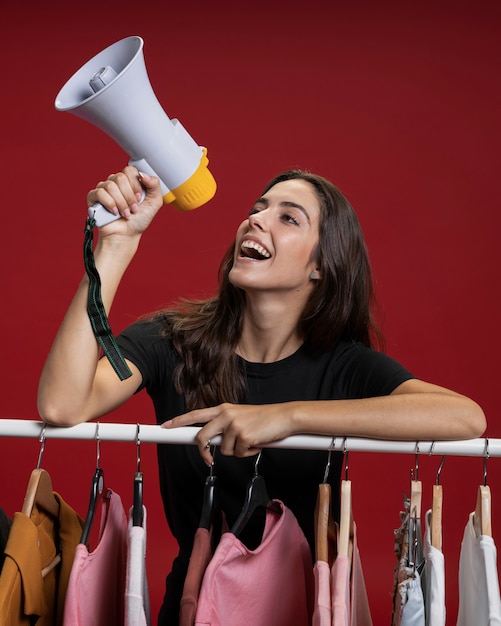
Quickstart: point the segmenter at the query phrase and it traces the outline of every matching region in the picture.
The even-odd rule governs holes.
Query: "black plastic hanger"
[[[132,515],[132,520],[133,526],[143,527],[143,517],[144,513],[143,508],[143,474],[140,470],[140,437],[139,439],[140,424],[137,424],[136,440],[137,458],[137,470],[134,476],[133,502]]]
[[[261,451],[256,458],[254,469],[254,474],[247,485],[247,489],[246,496],[243,507],[239,516],[230,531],[236,536],[239,536],[257,508],[264,507],[279,513],[281,510],[277,502],[272,501],[268,494],[264,478],[258,472],[258,464],[261,457]]]
[[[421,519],[422,493],[422,483],[419,479],[419,442],[416,442],[415,451],[415,467],[410,472],[411,478],[409,512],[408,536],[409,548],[407,558],[407,566],[417,572],[421,573],[425,563],[422,550]]]
[[[214,473],[214,461],[210,467],[209,474],[206,479],[204,489],[202,508],[199,524],[199,528],[210,530],[213,520],[216,507],[216,486],[217,478]],[[212,451],[212,458],[214,458],[214,451]]]
[[[104,473],[100,466],[100,450],[99,427],[99,423],[97,423],[96,433],[97,449],[97,457],[96,470],[91,483],[90,498],[86,517],[80,541],[80,542],[87,545],[97,505],[101,499],[103,504],[109,502],[109,492],[105,485],[104,477]]]

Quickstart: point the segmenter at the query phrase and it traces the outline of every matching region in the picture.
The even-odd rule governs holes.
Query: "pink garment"
[[[313,615],[313,626],[372,626],[372,621],[356,534],[356,526],[353,522],[352,552],[351,560],[346,556],[337,556],[331,568],[327,562],[317,561],[314,568],[315,582],[315,607]]]
[[[351,626],[372,626],[372,619],[368,599],[361,560],[357,542],[356,526],[353,522],[353,536],[352,540],[353,546],[353,550],[351,568]]]
[[[318,560],[315,564],[313,570],[315,585],[314,606],[312,626],[331,626],[332,616],[331,600],[330,579],[331,574],[328,562]]]
[[[348,556],[338,555],[335,560],[331,570],[332,617],[332,626],[350,626],[351,603],[350,598],[350,571],[351,565]]]
[[[313,609],[314,581],[311,554],[307,541],[293,513],[281,502],[276,500],[282,510],[281,515],[267,510],[262,543],[256,550],[250,551],[233,533],[224,533],[207,568],[202,584],[196,616],[196,626],[287,626],[310,626]]]
[[[90,553],[85,545],[80,543],[76,548],[75,555],[70,575],[66,597],[63,622],[64,626],[109,626],[123,624],[124,618],[124,598],[126,559],[127,521],[125,512],[119,495],[109,490],[109,501],[102,507],[98,546]]]
[[[331,574],[332,613],[332,622],[333,626],[350,626],[350,562],[347,556],[342,556],[338,555],[332,567]]]
[[[183,593],[180,606],[179,626],[194,626],[198,600],[203,577],[207,567],[212,557],[211,538],[211,532],[207,529],[203,528],[199,528],[195,534],[193,548],[183,589]]]

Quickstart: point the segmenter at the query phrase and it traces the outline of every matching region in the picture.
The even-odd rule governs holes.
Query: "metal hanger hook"
[[[419,479],[419,443],[417,440],[415,447],[415,465],[414,476],[414,480],[418,481]]]
[[[100,425],[98,421],[96,424],[96,434],[95,436],[97,444],[97,451],[96,456],[97,454],[96,463],[96,468],[100,470],[100,447],[101,441],[99,435],[99,431]]]
[[[434,484],[439,485],[440,483],[440,477],[441,473],[446,457],[446,455],[443,455],[441,461],[437,470],[436,477],[436,483]]]
[[[39,441],[41,444],[38,459],[37,465],[37,469],[41,468],[42,459],[45,447],[45,443],[46,439],[45,434],[46,427],[46,423],[44,423],[42,427],[41,432],[39,437]]]
[[[141,459],[140,447],[141,443],[140,438],[140,425],[141,424],[137,423],[136,428],[136,445],[137,467],[137,473],[141,472],[140,471]]]
[[[216,447],[213,443],[210,447],[210,452],[212,457],[212,461],[211,464],[209,468],[209,476],[212,477],[214,476],[214,472],[215,458]],[[255,471],[256,473],[256,469],[255,467]]]
[[[345,476],[344,480],[348,482],[348,478],[349,458],[349,453],[347,445],[347,439],[345,436],[343,444],[343,451],[345,463],[345,467],[344,470]]]
[[[485,486],[487,486],[487,461],[489,457],[489,441],[487,437],[485,440],[484,456],[484,460],[483,463],[484,463],[483,484]]]
[[[440,478],[441,472],[447,455],[443,455],[437,470],[435,483],[437,486],[440,485]],[[435,441],[432,441],[432,442],[429,453],[430,457],[433,453],[435,445]]]
[[[262,452],[262,450],[260,450],[256,457],[254,465],[254,474],[256,477],[259,473],[258,470],[258,466],[261,458]]]
[[[333,437],[333,438],[329,447],[328,452],[328,456],[327,463],[325,467],[323,479],[323,484],[327,483],[330,470],[332,456],[332,452],[335,447],[336,441],[336,437]]]

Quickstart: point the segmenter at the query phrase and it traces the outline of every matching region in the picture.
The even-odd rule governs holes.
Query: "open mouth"
[[[241,245],[240,255],[245,258],[248,258],[256,260],[263,260],[268,259],[272,256],[269,251],[257,242],[250,240],[244,240]]]

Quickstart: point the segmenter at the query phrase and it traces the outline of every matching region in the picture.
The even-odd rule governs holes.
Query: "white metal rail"
[[[112,441],[154,443],[195,444],[196,435],[199,429],[195,427],[183,427],[172,429],[164,429],[157,425],[95,422],[85,423],[70,427],[45,426],[40,420],[10,419],[0,419],[0,437],[35,438],[41,439],[42,435],[47,439],[67,439]],[[455,441],[401,441],[381,440],[338,436],[334,439],[328,436],[304,435],[294,435],[277,442],[269,444],[265,447],[293,449],[355,451],[419,454],[473,456],[501,457],[501,439],[483,438]],[[212,438],[212,443],[217,446],[220,442],[220,437]]]

